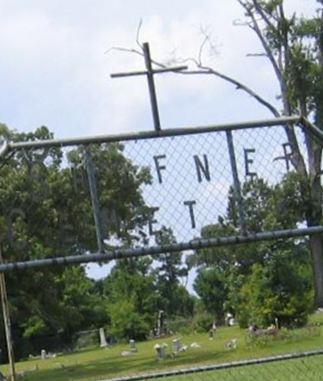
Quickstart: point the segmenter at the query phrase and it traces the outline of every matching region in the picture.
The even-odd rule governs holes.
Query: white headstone
[[[167,347],[163,346],[162,345],[160,353],[161,357],[161,359],[167,358],[166,357],[166,348]]]
[[[233,317],[229,319],[228,324],[229,326],[233,326],[237,323],[235,323],[235,320]]]
[[[41,352],[41,359],[44,360],[47,358],[46,354],[46,350],[44,349],[42,349]]]
[[[180,339],[177,338],[173,340],[172,343],[172,348],[173,352],[179,352],[182,346],[181,341],[180,343]]]
[[[129,344],[130,348],[132,352],[137,352],[136,343],[134,339],[130,339]]]
[[[157,355],[157,359],[160,360],[165,359],[166,357],[166,346],[162,345],[156,344],[154,347],[155,350]]]
[[[108,346],[108,342],[107,344],[105,333],[104,328],[100,328],[99,330],[100,340],[100,347],[103,348]]]

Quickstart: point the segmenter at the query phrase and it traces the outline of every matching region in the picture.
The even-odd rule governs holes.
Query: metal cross
[[[187,69],[187,66],[180,66],[168,68],[154,69],[152,67],[152,62],[150,54],[149,44],[146,41],[143,45],[143,50],[145,62],[146,70],[144,71],[140,71],[125,73],[119,73],[111,74],[111,78],[127,77],[132,76],[145,75],[147,76],[151,105],[155,130],[159,131],[161,130],[159,114],[155,87],[154,80],[154,74],[169,72],[179,71]]]

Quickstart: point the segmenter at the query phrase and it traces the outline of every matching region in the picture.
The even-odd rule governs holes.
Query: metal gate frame
[[[102,246],[98,245],[98,251],[94,253],[68,256],[55,256],[54,258],[40,259],[0,264],[0,273],[4,273],[15,270],[21,270],[56,265],[77,264],[93,262],[107,262],[115,259],[148,256],[155,256],[167,252],[173,252],[232,245],[261,241],[314,235],[323,233],[323,225],[311,227],[271,231],[256,233],[244,233],[240,235],[205,239],[197,239],[182,243],[158,246],[128,249],[105,250]],[[6,156],[10,153],[25,149],[36,149],[56,147],[63,147],[106,143],[135,140],[150,139],[155,139],[178,136],[199,134],[224,131],[229,134],[235,130],[241,130],[266,127],[281,126],[288,128],[292,125],[297,125],[301,127],[305,133],[310,132],[323,145],[323,132],[302,116],[289,116],[272,119],[237,123],[167,129],[115,135],[101,135],[85,137],[78,137],[63,139],[57,139],[17,142],[4,142],[0,150],[0,161],[5,160]],[[100,228],[96,224],[96,229]]]

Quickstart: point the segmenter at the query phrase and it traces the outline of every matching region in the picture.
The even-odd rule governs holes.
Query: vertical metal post
[[[161,130],[159,114],[157,100],[156,92],[154,83],[153,74],[152,64],[151,59],[149,45],[146,41],[143,45],[143,49],[145,61],[147,72],[148,84],[152,110],[154,125],[156,131],[160,131]]]
[[[88,179],[92,205],[93,213],[95,224],[97,240],[97,244],[99,253],[104,253],[102,233],[102,228],[100,214],[100,208],[95,175],[91,152],[87,148],[85,152],[85,165]]]
[[[238,174],[236,159],[233,140],[232,131],[227,129],[226,134],[227,142],[230,160],[231,169],[232,173],[233,181],[234,196],[238,211],[238,215],[240,227],[242,232],[245,233],[246,229],[245,224],[244,212],[242,195],[241,191],[241,187]]]
[[[5,331],[7,347],[8,357],[9,361],[10,375],[10,381],[16,381],[15,365],[13,348],[11,334],[11,323],[10,318],[9,305],[7,297],[7,293],[4,273],[0,273],[0,282],[1,302],[3,313]],[[0,263],[3,264],[2,249],[0,243]]]

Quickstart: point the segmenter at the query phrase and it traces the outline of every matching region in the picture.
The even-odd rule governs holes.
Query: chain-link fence
[[[247,123],[238,125],[206,127],[127,135],[60,140],[13,142],[3,148],[1,176],[3,235],[16,254],[16,260],[28,262],[1,266],[1,272],[17,267],[35,267],[55,263],[95,261],[135,255],[157,254],[166,250],[184,250],[277,238],[286,238],[322,232],[323,228],[311,220],[310,227],[304,210],[298,218],[289,218],[297,208],[306,209],[305,178],[313,174],[313,164],[309,155],[309,141],[318,142],[312,130],[292,125],[298,118],[284,118],[280,120]],[[42,242],[42,257],[56,257],[55,261],[39,261],[34,245],[35,241]],[[272,191],[281,189],[279,200]],[[67,255],[78,255],[78,257],[66,259]],[[89,258],[88,253],[97,253]],[[165,230],[169,234],[159,234]]]
[[[47,130],[41,129],[37,135],[19,135],[1,147],[0,178],[0,236],[4,261],[0,266],[0,272],[45,267],[43,272],[34,271],[35,289],[46,282],[46,266],[95,262],[106,262],[116,259],[182,251],[189,253],[207,248],[257,242],[265,240],[282,241],[289,239],[304,243],[304,236],[322,234],[323,228],[314,212],[321,209],[321,195],[313,194],[311,186],[316,181],[320,184],[321,169],[317,164],[323,139],[320,132],[300,118],[290,117],[275,120],[254,122],[224,126],[215,126],[137,133],[125,135],[53,140]],[[246,379],[257,379],[262,373],[268,377],[278,376],[283,362],[243,367],[234,367],[203,374],[203,378]],[[309,368],[318,376],[316,362],[319,356],[307,357],[288,361],[280,379],[285,379],[298,371],[304,376]],[[7,286],[9,299],[28,298],[23,289],[24,272],[13,272]],[[46,300],[50,313],[55,314],[55,288],[50,288]],[[19,279],[22,289],[13,289],[10,283],[17,284]],[[52,349],[57,351],[56,338],[52,337]],[[64,341],[74,343],[73,338],[65,337]],[[54,328],[56,322],[47,315]],[[189,371],[185,377],[195,379]],[[26,336],[29,350],[31,340]],[[36,321],[29,324],[38,328]],[[20,311],[15,312],[18,321]]]
[[[156,380],[166,379],[170,381],[179,381],[183,380],[196,381],[200,380],[213,381],[221,380],[228,381],[261,381],[265,380],[278,381],[285,381],[289,380],[298,381],[308,380],[313,381],[318,381],[323,380],[323,356],[322,351],[314,351],[295,354],[271,357],[266,358],[228,363],[194,368],[190,368],[131,377],[125,377],[110,379],[110,381],[136,381],[158,379]]]

